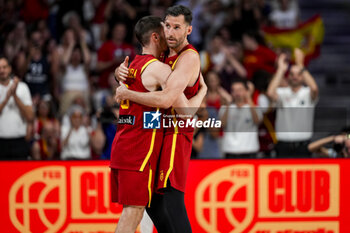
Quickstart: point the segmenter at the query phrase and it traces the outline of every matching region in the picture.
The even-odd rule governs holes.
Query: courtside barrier
[[[194,160],[190,162],[185,200],[193,232],[230,233],[252,232],[257,233],[350,233],[350,160],[342,159],[310,159],[260,160]],[[79,233],[113,233],[122,209],[119,205],[110,203],[110,185],[108,161],[61,161],[39,162],[22,161],[12,162],[2,161],[0,165],[1,186],[0,199],[0,216],[2,228],[1,232],[56,232]]]

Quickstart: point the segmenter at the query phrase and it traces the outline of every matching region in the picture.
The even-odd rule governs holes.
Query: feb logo
[[[11,188],[9,195],[9,215],[12,223],[19,232],[32,232],[36,229],[42,229],[42,232],[57,232],[62,227],[66,220],[67,213],[66,190],[66,172],[64,167],[60,166],[48,166],[33,170],[25,174],[16,181]]]
[[[161,114],[158,109],[157,111],[145,112],[144,111],[143,118],[143,128],[146,129],[160,129],[161,127]]]
[[[217,233],[221,232],[240,233],[245,231],[250,225],[253,220],[255,207],[254,198],[254,165],[233,165],[222,168],[211,173],[202,180],[195,192],[195,214],[199,224],[206,232]]]

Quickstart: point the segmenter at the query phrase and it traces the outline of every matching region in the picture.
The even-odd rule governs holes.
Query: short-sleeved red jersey
[[[126,100],[121,103],[118,122],[117,131],[112,145],[111,154],[111,160],[110,167],[117,169],[138,170],[142,172],[150,159],[157,159],[160,153],[163,137],[163,131],[161,126],[160,115],[159,118],[160,129],[144,129],[144,115],[150,112],[157,112],[162,113],[159,109],[138,104],[128,100]],[[141,75],[145,68],[151,63],[157,60],[153,55],[137,55],[131,63],[129,67],[129,77],[127,83],[129,89],[139,92],[150,92],[142,85]],[[157,121],[154,122],[156,125]]]
[[[178,54],[170,57],[166,57],[163,59],[165,63],[171,66],[172,70],[174,70],[178,59],[181,53],[190,50],[195,52],[198,53],[198,51],[191,44],[187,44]],[[200,71],[198,71],[198,76],[197,80],[194,85],[190,87],[188,85],[185,89],[184,92],[185,96],[189,99],[196,95],[198,91],[199,87],[199,83]],[[178,132],[192,132],[194,131],[193,127],[189,126],[189,127],[178,128]],[[166,110],[166,114],[169,115],[176,115],[176,111],[172,108],[170,108]],[[174,127],[166,128],[166,132],[174,132]],[[176,118],[177,122],[182,120],[180,118]]]

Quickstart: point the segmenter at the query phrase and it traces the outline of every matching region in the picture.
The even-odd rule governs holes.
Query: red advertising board
[[[190,163],[185,200],[193,232],[228,233],[252,232],[261,233],[350,233],[350,160],[340,159],[304,159],[297,160],[197,160]],[[54,162],[0,162],[0,174],[2,178],[0,197],[0,215],[2,226],[1,232],[43,232],[92,233],[113,232],[122,209],[119,205],[110,203],[110,193],[108,161],[73,161],[69,162],[58,161]]]

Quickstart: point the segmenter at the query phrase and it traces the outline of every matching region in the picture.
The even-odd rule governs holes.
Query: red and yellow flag
[[[308,20],[300,24],[297,28],[291,29],[280,29],[273,27],[267,27],[263,28],[264,33],[266,42],[270,45],[275,48],[286,48],[292,51],[296,48],[301,48],[306,56],[306,62],[311,59],[316,57],[319,55],[320,45],[322,44],[324,37],[324,25],[322,19],[320,15],[316,15]]]

